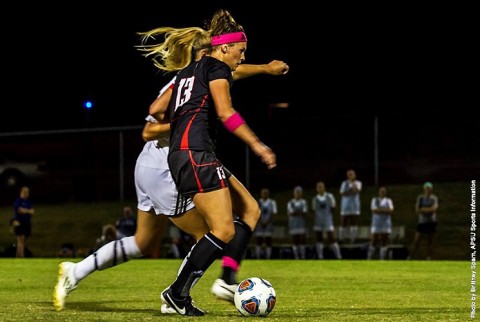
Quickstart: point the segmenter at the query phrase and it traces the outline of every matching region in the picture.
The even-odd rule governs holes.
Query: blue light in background
[[[85,107],[83,108],[90,109],[93,107],[93,102],[91,101],[85,101],[83,105]]]

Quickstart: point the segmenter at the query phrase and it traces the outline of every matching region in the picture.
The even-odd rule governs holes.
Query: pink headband
[[[237,42],[246,42],[247,40],[246,36],[244,32],[236,32],[232,33],[228,33],[212,37],[211,44],[213,46]]]

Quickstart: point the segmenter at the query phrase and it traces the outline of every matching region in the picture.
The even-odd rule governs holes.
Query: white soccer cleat
[[[186,316],[204,316],[205,313],[201,310],[193,305],[193,302],[191,296],[187,296],[182,298],[177,298],[173,297],[171,288],[168,288],[161,293],[162,302],[165,301],[169,308],[174,309],[175,313]]]
[[[171,307],[169,305],[165,299],[163,295],[164,291],[168,290],[169,287],[168,287],[162,291],[160,296],[161,298],[162,305],[161,306],[161,313],[164,314],[176,314],[177,312]]]
[[[53,304],[56,311],[60,311],[64,309],[66,297],[77,287],[77,282],[73,275],[73,269],[76,263],[68,262],[61,262],[58,267],[58,278],[57,283],[54,289],[53,298]]]
[[[233,303],[234,301],[234,295],[236,290],[238,286],[238,284],[227,284],[224,280],[220,279],[216,279],[213,284],[211,288],[211,292],[217,297],[221,299],[229,301]]]

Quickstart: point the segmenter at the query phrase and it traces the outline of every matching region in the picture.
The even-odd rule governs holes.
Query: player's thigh
[[[141,210],[137,210],[137,227],[135,235],[135,240],[141,252],[145,255],[149,254],[153,249],[159,245],[163,236],[164,236],[168,221],[167,217],[163,215],[156,215],[152,213],[143,211]]]
[[[195,194],[193,200],[197,210],[201,213],[212,233],[218,238],[225,242],[229,242],[233,238],[234,232],[232,208],[231,198],[230,196],[229,189],[225,188],[207,192]]]

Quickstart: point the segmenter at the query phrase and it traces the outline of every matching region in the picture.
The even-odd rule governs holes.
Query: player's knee
[[[223,242],[228,243],[233,239],[235,232],[234,226],[232,224],[231,227],[222,227],[222,228],[212,232],[218,238],[223,241]]]
[[[247,206],[246,214],[246,218],[243,218],[245,222],[247,220],[256,222],[259,220],[261,213],[260,207],[259,207],[258,203],[254,202],[255,203],[249,203]]]

